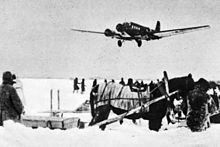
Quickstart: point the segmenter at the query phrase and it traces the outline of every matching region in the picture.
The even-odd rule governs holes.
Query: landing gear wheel
[[[120,40],[118,40],[118,46],[121,47],[122,45],[122,41]]]
[[[140,39],[138,42],[137,40],[138,47],[141,47],[142,43],[142,41]]]

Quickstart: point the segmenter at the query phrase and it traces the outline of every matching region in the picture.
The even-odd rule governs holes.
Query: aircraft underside
[[[122,47],[123,42],[126,42],[123,40],[118,40],[117,44],[118,44],[119,47]],[[137,42],[137,46],[140,47],[141,47],[142,43],[142,41],[140,40],[134,40]]]

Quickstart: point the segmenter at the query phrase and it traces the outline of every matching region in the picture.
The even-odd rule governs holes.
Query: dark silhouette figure
[[[141,81],[140,86],[143,87],[145,85],[143,81]]]
[[[210,127],[209,116],[208,114],[210,114],[214,113],[217,109],[215,103],[212,104],[209,102],[210,96],[206,93],[208,89],[209,85],[208,81],[204,80],[206,79],[201,78],[200,80],[196,82],[193,90],[189,92],[189,94],[187,98],[188,102],[189,112],[187,112],[187,116],[186,123],[189,128],[194,132],[198,132],[203,131]]]
[[[131,78],[129,78],[127,84],[127,86],[129,86],[131,90],[132,91],[133,91],[132,86],[133,88],[133,79]]]
[[[129,78],[127,84],[129,86],[133,86],[133,79],[131,78]]]
[[[24,108],[22,103],[17,93],[15,88],[12,85],[12,83],[13,81],[11,72],[7,71],[3,73],[3,77],[2,79],[3,81],[0,87],[0,126],[3,126],[3,122],[6,120],[10,120],[9,119],[17,122],[20,121],[20,116],[22,113]]]
[[[97,79],[94,79],[92,86],[93,87],[95,87],[97,84]]]
[[[125,86],[125,83],[123,78],[120,79],[122,80],[118,83],[120,84],[124,86]]]
[[[81,93],[82,95],[85,91],[85,85],[86,87],[85,83],[85,79],[83,77],[81,84]]]
[[[106,79],[104,81],[107,85],[107,79]]]
[[[76,92],[78,92],[79,88],[78,83],[79,85],[78,80],[78,79],[77,76],[74,80],[73,87],[73,93]]]

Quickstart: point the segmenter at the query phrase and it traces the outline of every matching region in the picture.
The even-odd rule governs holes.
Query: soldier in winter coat
[[[120,79],[122,80],[118,83],[120,84],[124,86],[125,86],[125,83],[123,78]]]
[[[85,79],[83,77],[81,84],[81,93],[82,95],[85,91],[85,85],[86,87],[85,83]]]
[[[0,86],[0,126],[3,126],[3,122],[6,120],[12,120],[16,121],[16,122],[20,120],[20,115],[22,114],[23,110],[23,105],[17,93],[15,88],[11,85],[13,84],[12,76],[11,72],[8,71],[3,73],[3,77],[2,79],[3,81],[1,85]]]
[[[78,79],[77,76],[74,80],[73,87],[73,93],[76,92],[78,92],[79,88],[78,83],[79,85],[78,80]]]

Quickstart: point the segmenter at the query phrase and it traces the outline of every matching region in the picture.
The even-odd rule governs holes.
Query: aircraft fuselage
[[[116,30],[121,33],[123,34],[126,33],[131,36],[133,36],[142,35],[142,36],[147,34],[153,31],[155,31],[150,29],[151,28],[145,27],[144,26],[131,22],[126,22],[122,24],[120,24],[120,23],[116,25]]]

